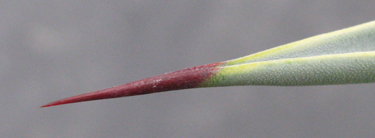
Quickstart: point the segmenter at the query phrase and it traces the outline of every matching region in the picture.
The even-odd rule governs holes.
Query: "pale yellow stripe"
[[[323,55],[329,53],[334,54],[345,53],[370,51],[375,51],[375,21],[362,24],[352,27],[328,33],[315,36],[298,41],[284,45],[243,57],[228,61],[225,65],[232,65],[246,63],[279,59],[286,58],[292,58],[312,56]]]

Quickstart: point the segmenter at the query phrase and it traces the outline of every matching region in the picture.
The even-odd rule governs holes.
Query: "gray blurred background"
[[[193,66],[236,58],[315,35],[375,20],[375,0],[351,1],[347,0],[305,1],[278,0],[262,1],[236,0],[195,1],[191,0],[163,0],[153,1],[149,0],[75,1],[51,1],[43,0],[35,1],[0,1],[0,98],[0,133],[1,137],[56,138],[78,137],[83,138],[124,137],[301,137],[375,137],[375,84],[365,84],[330,86],[287,87],[259,86],[251,86],[193,89],[131,97],[80,103],[40,109],[41,105],[63,98],[110,87],[171,71]]]

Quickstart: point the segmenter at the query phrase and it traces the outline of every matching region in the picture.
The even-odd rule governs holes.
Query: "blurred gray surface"
[[[181,0],[169,1],[165,0],[153,1],[142,0],[104,1],[20,1],[0,1],[0,95],[1,99],[0,116],[0,137],[57,138],[75,137],[86,138],[119,137],[305,137],[375,137],[375,84],[365,84],[330,86],[282,87],[250,86],[194,89],[131,97],[72,104],[40,109],[39,106],[58,99],[122,84],[155,75],[192,66],[228,60],[315,35],[375,20],[375,1],[326,1],[322,2],[281,0],[261,1],[235,0],[197,1]]]

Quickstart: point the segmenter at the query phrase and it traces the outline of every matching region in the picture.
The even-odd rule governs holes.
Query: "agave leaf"
[[[319,35],[291,43],[260,52],[250,55],[232,60],[210,64],[188,68],[155,76],[114,87],[75,96],[50,103],[43,106],[44,107],[86,101],[137,95],[147,94],[166,91],[193,88],[206,87],[234,86],[241,85],[266,85],[289,86],[318,85],[347,84],[375,82],[375,21],[363,24],[333,32]]]
[[[375,82],[375,52],[355,52],[353,53],[323,55],[307,57],[290,58],[256,62],[220,67],[219,72],[213,75],[199,86],[203,87],[246,85],[267,85],[290,86],[315,85],[346,84]]]

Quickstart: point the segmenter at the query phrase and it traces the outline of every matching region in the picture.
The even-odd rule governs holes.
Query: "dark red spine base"
[[[118,86],[97,91],[87,93],[56,101],[45,105],[40,107],[46,107],[72,103],[87,101],[104,99],[140,95],[173,90],[178,90],[182,89],[195,88],[209,77],[216,72],[217,68],[215,68],[223,63],[221,61],[220,63],[216,63],[199,66],[188,68],[173,72],[162,74],[157,76],[151,77],[133,82]]]

